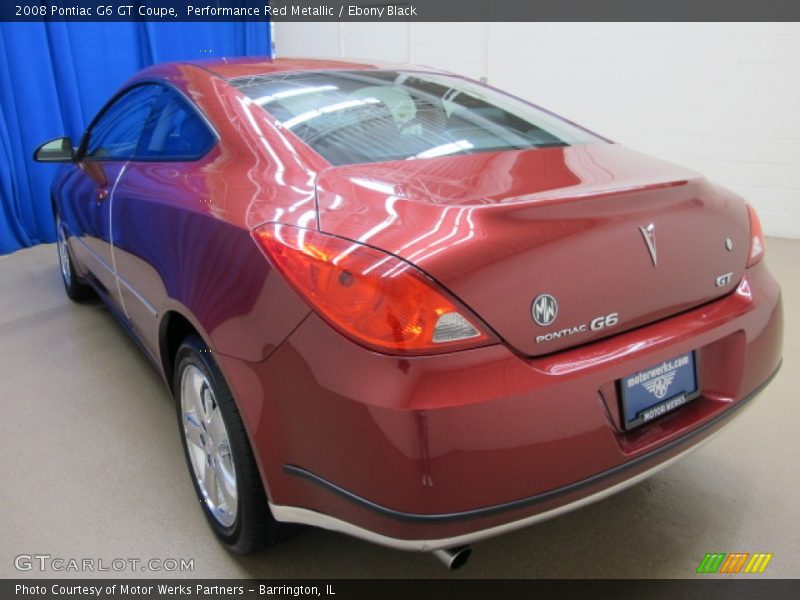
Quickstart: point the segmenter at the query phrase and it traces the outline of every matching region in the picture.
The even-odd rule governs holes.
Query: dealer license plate
[[[694,352],[689,352],[620,379],[622,411],[625,430],[637,427],[675,410],[699,396]]]

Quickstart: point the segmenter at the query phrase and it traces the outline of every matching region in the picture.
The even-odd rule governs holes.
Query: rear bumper
[[[749,270],[735,294],[663,321],[571,350],[535,359],[520,358],[501,345],[441,356],[406,358],[384,356],[361,348],[336,333],[313,314],[264,362],[250,363],[222,356],[218,357],[239,404],[267,486],[273,512],[278,519],[323,526],[396,547],[425,550],[466,543],[543,520],[614,493],[662,468],[718,431],[765,384],[781,363],[782,313],[779,288],[763,262]],[[625,432],[620,426],[616,379],[693,349],[696,353],[701,395],[697,400],[639,429]]]
[[[445,538],[431,539],[401,539],[389,537],[366,529],[323,513],[303,508],[270,503],[270,508],[277,521],[316,526],[345,534],[396,549],[416,551],[430,551],[468,545],[492,537],[530,526],[604,499],[638,483],[680,460],[719,433],[726,423],[744,407],[750,406],[750,401],[777,375],[777,370],[758,389],[731,409],[691,434],[660,450],[669,451],[677,447],[682,448],[665,460],[658,460],[659,451],[642,456],[642,460],[625,463],[608,472],[598,474],[591,478],[537,497],[522,499],[507,505],[480,508],[476,513],[504,512],[546,501],[550,497],[569,494],[583,487],[593,487],[598,489],[541,512],[486,528]],[[363,504],[371,510],[386,512],[385,507],[373,506],[347,491],[306,473],[301,474],[358,504]],[[646,464],[645,469],[625,476],[624,471],[638,467],[640,462]],[[392,514],[393,518],[418,519],[421,515],[402,515]],[[604,480],[618,479],[617,474],[623,477],[616,483],[603,485]],[[451,518],[457,515],[425,515],[434,518]]]

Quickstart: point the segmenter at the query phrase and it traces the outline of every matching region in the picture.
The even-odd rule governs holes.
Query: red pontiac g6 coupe
[[[729,423],[771,378],[781,363],[782,315],[780,289],[764,263],[764,239],[756,213],[738,196],[689,171],[624,148],[512,96],[464,78],[427,69],[324,61],[253,59],[158,65],[135,75],[97,115],[76,148],[64,137],[40,146],[36,160],[64,163],[52,186],[61,273],[71,299],[98,293],[162,373],[174,397],[189,470],[207,520],[225,545],[244,553],[280,539],[287,523],[313,524],[400,549],[434,551],[453,567],[464,562],[471,542],[531,524],[603,498],[665,467]]]

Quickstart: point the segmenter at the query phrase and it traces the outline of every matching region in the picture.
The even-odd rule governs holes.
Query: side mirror
[[[62,163],[73,162],[74,158],[74,151],[71,139],[68,137],[61,137],[46,142],[38,147],[34,153],[34,160],[43,163]]]

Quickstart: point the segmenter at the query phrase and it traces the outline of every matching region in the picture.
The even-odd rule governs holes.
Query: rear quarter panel
[[[218,133],[219,143],[202,159],[192,162],[130,162],[114,194],[113,234],[117,271],[125,283],[126,309],[135,331],[157,357],[160,321],[172,309],[187,318],[216,352],[248,360],[263,360],[304,319],[309,309],[272,268],[250,235],[251,228],[266,221],[280,221],[316,227],[316,210],[314,193],[315,163],[321,159],[288,143],[261,109],[251,103],[222,80],[192,65],[167,65],[146,70],[125,85],[147,79],[167,80],[190,99]]]

